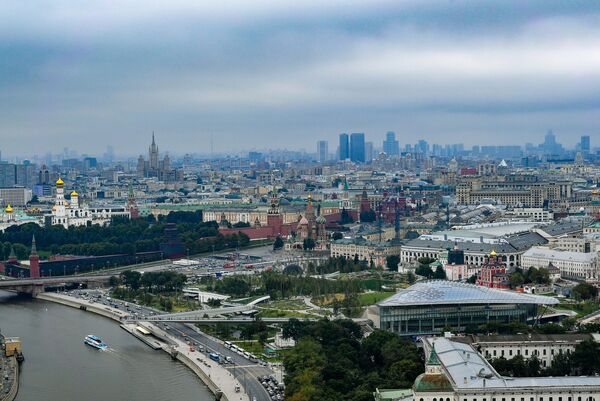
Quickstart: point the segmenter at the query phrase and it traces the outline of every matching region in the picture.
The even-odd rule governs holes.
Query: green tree
[[[121,279],[124,285],[129,288],[133,290],[137,290],[140,288],[141,282],[141,276],[142,276],[140,272],[129,270],[127,270],[121,273]]]
[[[340,219],[339,223],[343,225],[353,223],[354,221],[352,217],[348,211],[344,208],[343,208],[340,215]]]
[[[314,249],[316,245],[315,240],[309,237],[303,240],[303,249],[305,250],[309,250],[309,251]]]
[[[575,298],[579,300],[584,300],[595,299],[598,295],[598,291],[596,287],[591,284],[587,283],[581,283],[572,288],[572,292]]]
[[[363,222],[375,222],[376,218],[376,214],[375,211],[371,210],[367,210],[369,211],[364,211],[360,213],[360,221]]]
[[[400,262],[400,259],[399,255],[390,255],[386,257],[386,265],[388,270],[392,271],[396,271],[398,270],[398,266]]]
[[[338,231],[337,231],[333,233],[331,237],[334,240],[339,240],[343,238],[344,237],[342,233]]]
[[[520,287],[524,284],[525,280],[524,275],[523,277],[522,273],[517,271],[513,273],[509,276],[510,286],[513,290]]]
[[[109,279],[109,284],[111,287],[115,287],[119,285],[121,282],[121,280],[116,276],[111,276]]]
[[[283,239],[279,236],[277,236],[273,245],[273,250],[278,250],[283,248],[284,247],[284,243]]]
[[[447,278],[446,273],[443,267],[441,266],[437,266],[436,271],[435,269],[434,276],[432,276],[436,279],[446,280]]]
[[[417,260],[420,265],[429,265],[437,260],[435,258],[425,257],[420,257],[422,258],[418,258]]]
[[[578,344],[573,352],[571,356],[571,360],[574,373],[578,375],[592,375],[600,373],[600,344],[590,338]]]
[[[221,300],[220,300],[216,298],[211,298],[205,303],[212,308],[216,308],[220,306],[221,306]]]
[[[419,265],[415,270],[415,274],[428,278],[432,278],[434,277],[434,273],[432,269],[429,265]]]

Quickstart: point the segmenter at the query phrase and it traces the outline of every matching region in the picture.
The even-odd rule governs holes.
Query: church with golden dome
[[[66,228],[73,226],[82,226],[91,225],[93,220],[93,215],[89,208],[84,204],[79,202],[79,194],[75,191],[70,192],[70,203],[65,199],[64,192],[64,182],[60,177],[56,182],[56,190],[55,201],[50,217],[52,225],[61,225]]]

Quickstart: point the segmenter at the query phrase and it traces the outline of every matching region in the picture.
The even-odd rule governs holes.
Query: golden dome
[[[64,181],[59,177],[57,181],[56,180],[56,185],[59,186],[60,186],[64,185]]]
[[[598,195],[599,193],[598,189],[593,189],[591,193],[593,194],[591,195]]]
[[[5,212],[8,213],[12,213],[13,211],[13,209],[9,203],[5,209]]]
[[[76,198],[78,195],[79,194],[75,191],[72,191],[70,194],[71,197],[75,196]]]
[[[57,206],[55,204],[52,208],[52,211],[56,211],[57,210]]]
[[[498,255],[497,254],[495,250],[492,250],[490,254],[490,256],[494,257]]]

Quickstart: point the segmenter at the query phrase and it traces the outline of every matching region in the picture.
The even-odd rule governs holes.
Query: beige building
[[[370,261],[373,260],[376,265],[384,266],[386,261],[387,256],[394,255],[398,255],[400,252],[400,244],[397,244],[391,241],[381,243],[368,241],[362,238],[355,239],[342,239],[332,242],[330,248],[330,257],[343,257],[347,259],[352,259],[356,257],[360,260]]]
[[[516,356],[521,356],[525,359],[529,359],[535,356],[539,360],[543,367],[551,366],[553,361],[556,356],[564,353],[569,353],[575,350],[576,345],[586,340],[594,340],[594,336],[590,334],[534,334],[524,335],[505,335],[483,336],[469,336],[461,338],[454,338],[458,341],[466,340],[476,348],[487,359],[503,358],[510,359]]]
[[[25,188],[0,188],[0,206],[5,207],[9,205],[13,206],[17,206],[21,207],[26,205],[32,198],[32,190]]]
[[[225,220],[231,224],[241,223],[248,223],[252,226],[261,225],[259,226],[267,225],[268,208],[266,207],[262,208],[257,207],[253,208],[219,208],[203,210],[202,217],[203,222],[215,221],[219,222]],[[289,224],[298,222],[301,217],[301,212],[290,212],[282,211],[283,221],[284,224]]]
[[[553,221],[554,215],[552,211],[543,208],[527,207],[528,208],[522,207],[524,208],[515,208],[512,210],[507,212],[507,215],[513,217],[517,219],[526,219],[531,221],[540,222],[549,222]]]
[[[598,272],[598,267],[597,263],[598,255],[595,253],[585,253],[557,250],[544,247],[532,247],[523,254],[521,258],[521,263],[524,268],[532,267],[541,268],[546,268],[551,264],[560,270],[561,277],[569,279],[582,280],[593,282],[597,282],[600,276]]]
[[[497,202],[511,206],[518,206],[538,208],[543,206],[545,200],[554,201],[571,198],[572,186],[571,181],[563,181],[549,182],[543,181],[539,182],[532,176],[522,176],[520,177],[504,177],[504,179],[487,180],[481,177],[474,178],[462,183],[458,184],[456,188],[456,197],[459,204],[470,205],[476,205],[485,200],[493,200]]]

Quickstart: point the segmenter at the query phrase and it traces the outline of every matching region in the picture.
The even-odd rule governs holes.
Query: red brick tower
[[[39,278],[40,276],[40,270],[39,255],[37,254],[35,236],[32,237],[31,252],[29,257],[30,267],[30,278]]]

